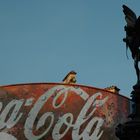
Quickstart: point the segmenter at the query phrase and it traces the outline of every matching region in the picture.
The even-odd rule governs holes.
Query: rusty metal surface
[[[100,89],[89,87],[77,85],[53,84],[41,83],[39,84],[27,84],[8,86],[4,86],[0,87],[0,139],[9,140],[67,140],[117,140],[114,133],[114,129],[118,123],[125,122],[127,117],[130,112],[130,100],[122,96],[114,94],[110,92]]]

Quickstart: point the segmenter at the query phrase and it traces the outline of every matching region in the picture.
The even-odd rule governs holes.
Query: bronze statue
[[[140,16],[137,18],[136,14],[130,9],[127,6],[123,5],[123,11],[125,15],[125,19],[127,23],[127,24],[125,27],[126,34],[126,38],[124,38],[124,42],[126,42],[126,47],[130,49],[134,63],[135,68],[137,76],[137,84],[133,86],[133,90],[131,93],[131,98],[132,96],[131,103],[131,114],[127,117],[130,119],[122,124],[119,124],[116,128],[116,136],[121,140],[140,140],[140,70],[138,65],[140,60]]]
[[[127,24],[124,28],[126,32],[126,38],[125,38],[122,40],[126,43],[126,47],[130,49],[132,56],[132,57],[134,61],[134,66],[136,71],[137,77],[137,83],[140,83],[140,70],[138,65],[140,60],[140,16],[137,18],[136,14],[130,9],[127,6],[123,5],[123,11],[125,15],[125,19],[127,23]]]

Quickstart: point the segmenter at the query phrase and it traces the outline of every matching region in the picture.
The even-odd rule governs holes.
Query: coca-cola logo
[[[0,102],[0,108],[1,112],[0,117],[0,139],[7,140],[17,140],[16,136],[13,135],[8,133],[8,130],[11,129],[21,121],[22,117],[25,117],[20,109],[24,106],[32,106],[25,120],[23,131],[25,138],[29,140],[39,140],[45,137],[49,133],[51,128],[51,135],[53,140],[59,140],[63,138],[68,132],[71,128],[72,129],[71,134],[72,140],[92,140],[90,139],[98,140],[102,137],[103,133],[102,127],[104,122],[104,119],[98,116],[94,115],[97,109],[97,107],[100,107],[104,105],[108,99],[108,96],[107,96],[103,98],[102,93],[98,92],[89,96],[83,89],[79,88],[75,88],[71,86],[58,85],[48,90],[42,95],[38,98],[38,99],[34,104],[34,98],[32,97],[28,99],[21,99],[19,100],[15,99],[11,100],[4,108],[2,102]],[[55,119],[55,115],[54,111],[44,112],[44,115],[43,113],[37,121],[36,119],[40,111],[47,102],[53,95],[53,99],[51,103],[54,109],[59,109],[66,101],[70,92],[72,92],[78,96],[85,102],[76,118],[76,120],[74,120],[74,114],[70,112],[64,113],[59,118],[56,122]],[[37,130],[44,126],[46,121],[49,117],[49,123],[47,123],[47,127],[43,132],[39,134],[35,134],[33,129],[36,124],[36,130]],[[85,123],[87,123],[86,126],[82,132],[80,132],[81,126]],[[64,125],[65,125],[65,129],[64,131],[60,133],[60,131],[63,126]],[[58,105],[57,102],[61,95],[61,99],[62,98]],[[92,130],[93,126],[95,127],[93,132]]]

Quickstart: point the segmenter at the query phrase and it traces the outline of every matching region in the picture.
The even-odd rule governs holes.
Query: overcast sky
[[[73,70],[77,72],[77,80],[78,84],[88,85],[95,87],[104,88],[113,85],[118,86],[121,90],[121,94],[129,97],[132,87],[136,82],[136,77],[130,52],[128,50],[129,60],[126,56],[126,47],[122,40],[125,35],[124,28],[125,22],[122,10],[122,5],[125,4],[135,11],[140,16],[140,0],[0,0],[0,85],[23,83],[53,82],[61,82],[64,77],[69,71]]]

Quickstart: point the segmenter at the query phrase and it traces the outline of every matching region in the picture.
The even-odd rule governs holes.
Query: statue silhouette
[[[126,32],[126,38],[125,38],[122,40],[126,43],[126,47],[130,49],[132,56],[132,57],[134,61],[134,66],[136,71],[137,79],[137,83],[140,83],[140,70],[138,65],[140,60],[140,16],[137,18],[136,14],[130,9],[125,5],[123,5],[123,11],[125,15],[125,19],[127,24],[126,25],[124,28]]]

